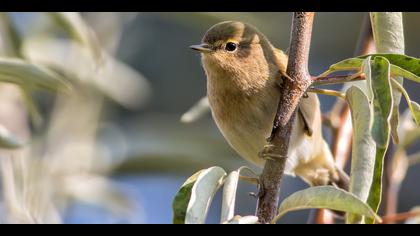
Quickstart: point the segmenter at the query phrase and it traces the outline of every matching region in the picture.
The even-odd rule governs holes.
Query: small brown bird
[[[266,139],[271,133],[273,122],[279,101],[279,86],[284,78],[288,59],[286,54],[272,46],[268,39],[253,26],[239,22],[227,21],[215,25],[208,30],[202,40],[202,44],[191,46],[191,48],[200,52],[202,56],[202,63],[207,76],[207,93],[213,117],[218,127],[229,144],[245,159],[257,165],[262,166],[266,160],[259,157],[259,153],[267,143]],[[299,106],[299,114],[294,122],[293,130],[290,141],[288,157],[285,170],[286,174],[299,176],[310,185],[325,185],[339,182],[343,176],[342,172],[336,166],[329,148],[322,136],[320,104],[316,94],[308,94],[308,98],[303,98]]]

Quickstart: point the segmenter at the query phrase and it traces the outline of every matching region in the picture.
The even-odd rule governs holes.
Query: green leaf
[[[356,70],[360,70],[364,61],[364,59],[358,58],[349,58],[336,63],[330,66],[328,70],[324,72],[320,75],[317,77],[324,77],[332,73],[340,71],[347,71]]]
[[[391,64],[391,74],[394,76],[398,76],[411,80],[415,82],[420,83],[420,77],[414,74],[409,71],[405,70],[398,66],[394,65]]]
[[[391,113],[393,106],[393,100],[390,79],[390,65],[387,59],[383,57],[375,57],[371,63],[371,75],[367,77],[367,82],[373,93],[373,99],[371,103],[373,104],[374,120],[372,131],[372,136],[376,143],[375,167],[373,180],[368,199],[368,203],[373,210],[377,212],[381,200],[382,188],[383,165],[385,154],[389,144],[390,134],[390,123]]]
[[[196,173],[192,176],[184,183],[173,201],[173,210],[174,214],[173,221],[175,224],[179,224],[183,223],[188,224],[204,224],[206,218],[208,209],[215,193],[221,185],[226,173],[221,167],[212,167]]]
[[[412,114],[415,120],[417,125],[420,126],[420,105],[417,103],[413,101],[410,101],[409,106],[412,112]]]
[[[386,58],[389,62],[389,63],[402,69],[409,72],[417,77],[416,81],[420,82],[420,59],[401,54],[370,54],[372,55],[359,56],[361,57],[358,57],[363,59],[369,57],[367,56],[371,56],[373,60],[376,57],[382,57]]]
[[[200,170],[186,180],[176,195],[174,199],[172,204],[173,212],[173,223],[176,224],[182,224],[185,222],[185,218],[188,205],[191,196],[191,192],[192,188],[196,181],[198,177],[204,170]]]
[[[14,136],[7,128],[2,125],[0,125],[0,148],[13,149],[19,148],[23,146],[23,143]]]
[[[394,76],[399,76],[411,80],[415,82],[420,83],[420,59],[400,54],[375,54],[375,57],[379,56],[387,58],[391,64],[391,74]],[[399,140],[397,133],[399,114],[398,110],[401,94],[395,90],[393,96],[394,104],[393,111],[391,119],[391,133],[394,140],[398,144]],[[402,79],[396,78],[397,82],[402,85]]]
[[[331,65],[329,69],[321,74],[319,77],[323,77],[335,72],[342,71],[360,70],[362,66],[364,59],[371,57],[371,60],[373,60],[377,57],[383,57],[387,59],[391,65],[391,74],[396,76],[400,76],[413,81],[420,83],[420,59],[408,56],[401,54],[371,54],[358,57],[346,59]]]
[[[69,91],[70,85],[62,78],[58,75],[46,68],[38,65],[36,65],[17,59],[0,58],[0,82],[7,82],[16,84],[26,89],[34,90],[41,89],[53,91],[59,91],[64,92]]]
[[[387,148],[389,141],[389,121],[393,104],[390,77],[390,67],[389,63],[386,58],[380,57],[375,57],[371,64],[371,76],[367,76],[367,82],[373,92],[373,96],[372,101],[374,112],[374,122],[372,132],[373,136],[378,147]]]
[[[219,187],[221,186],[223,179],[226,175],[226,172],[222,168],[218,167],[212,167],[203,171],[198,177],[196,182],[193,187],[191,191],[191,197],[187,209],[185,221],[186,224],[204,224],[207,214],[209,208],[212,200]]]
[[[370,106],[368,98],[360,88],[353,86],[346,91],[346,98],[351,110],[353,127],[352,156],[349,191],[359,198],[363,202],[367,201],[373,178],[373,173],[375,164],[376,144],[372,136],[373,118],[373,111]],[[347,222],[352,223],[360,222],[363,220],[358,217],[351,214],[347,216]]]
[[[402,84],[403,81],[401,77],[411,80],[415,82],[420,83],[420,59],[408,56],[401,54],[372,54],[348,59],[339,62],[333,65],[325,72],[320,76],[325,76],[338,71],[360,70],[364,59],[369,57],[373,60],[378,57],[384,57],[390,62],[391,66],[391,75],[393,75],[398,83]],[[391,129],[391,135],[395,143],[399,142],[398,134],[397,130],[399,121],[399,104],[401,99],[401,95],[398,91],[394,89],[393,92],[393,101],[394,105],[392,110],[391,121],[390,119]]]
[[[380,217],[366,204],[355,195],[338,188],[330,186],[320,186],[316,187],[311,187],[294,193],[285,199],[281,204],[278,211],[279,212],[272,223],[274,223],[288,212],[292,211],[315,208],[323,208],[345,212],[359,215],[363,215],[381,221]]]
[[[392,81],[392,83],[393,87],[403,94],[408,104],[410,110],[417,125],[420,126],[420,108],[419,104],[411,100],[408,94],[402,85],[395,81]]]

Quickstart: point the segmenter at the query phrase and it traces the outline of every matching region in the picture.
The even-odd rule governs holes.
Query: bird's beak
[[[194,50],[198,51],[202,53],[208,53],[213,51],[213,50],[209,44],[208,44],[202,43],[204,44],[196,45],[191,45],[190,48]]]

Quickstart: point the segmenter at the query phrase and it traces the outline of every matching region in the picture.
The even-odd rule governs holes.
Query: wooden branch
[[[276,216],[279,198],[280,185],[284,170],[288,152],[288,148],[294,119],[296,115],[296,108],[300,99],[312,82],[311,77],[308,72],[308,61],[314,14],[313,12],[294,12],[293,17],[288,65],[286,72],[290,79],[285,79],[280,90],[280,102],[278,106],[276,117],[274,122],[272,135],[269,139],[270,143],[268,151],[264,156],[273,157],[267,160],[262,174],[260,178],[260,191],[257,209],[257,215],[261,223],[270,223],[272,219]]]

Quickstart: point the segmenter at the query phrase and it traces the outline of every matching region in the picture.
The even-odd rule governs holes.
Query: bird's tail
[[[347,173],[344,172],[341,168],[336,166],[335,171],[336,169],[337,177],[338,178],[332,179],[332,180],[331,184],[344,190],[348,191],[349,189],[349,181],[350,179]]]
[[[316,155],[307,162],[305,163],[300,163],[295,169],[295,173],[311,186],[317,186],[332,185],[340,188],[345,190],[349,190],[349,176],[340,168],[336,165],[333,157],[329,147],[325,140],[321,140],[323,141],[317,145],[320,145]]]

